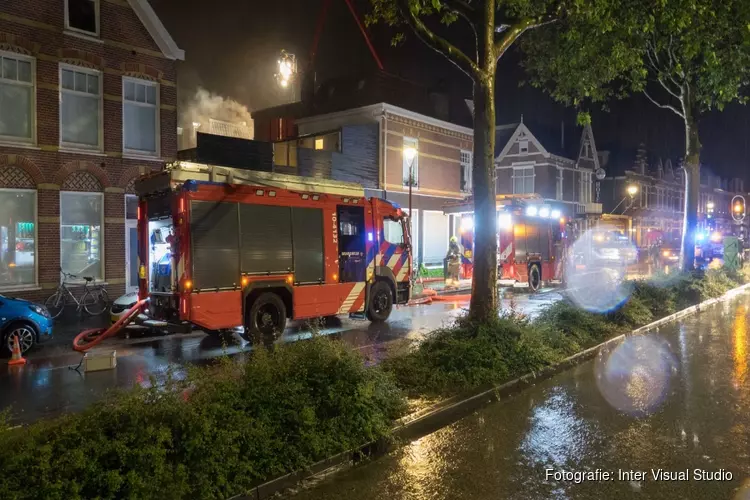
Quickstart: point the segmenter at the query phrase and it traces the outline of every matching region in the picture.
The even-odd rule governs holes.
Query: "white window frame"
[[[419,142],[418,138],[406,136],[403,137],[402,159],[402,177],[403,175],[402,183],[403,187],[409,188],[409,183],[408,183],[410,171],[413,169],[414,185],[412,186],[412,190],[418,190],[419,186]],[[416,154],[413,160],[413,165],[410,169],[410,163],[403,153],[404,149],[412,147],[416,150]]]
[[[512,180],[513,194],[535,194],[535,165],[531,164],[532,165],[525,165],[513,166]],[[515,180],[518,178],[524,178],[524,192],[520,193],[516,193],[516,185]],[[525,188],[526,179],[531,178],[531,191],[526,191]],[[531,170],[532,174],[531,176],[527,175],[524,172],[527,170]],[[517,174],[522,171],[521,175]]]
[[[22,290],[31,290],[39,288],[39,233],[38,229],[39,223],[38,218],[39,194],[37,189],[0,188],[0,192],[13,192],[34,193],[35,195],[34,211],[33,215],[34,219],[35,254],[34,257],[34,283],[30,284],[14,285],[0,286],[0,292],[4,292]]]
[[[586,204],[591,203],[592,173],[590,172],[581,171],[580,184],[580,194],[579,198],[580,202]]]
[[[133,198],[138,199],[137,195],[125,194],[124,198],[125,222],[125,232],[124,236],[125,240],[125,270],[126,292],[130,292],[137,291],[138,287],[138,281],[134,284],[130,282],[130,251],[129,238],[130,230],[134,228],[137,230],[138,219],[127,219],[127,208],[128,200]]]
[[[157,158],[161,157],[161,153],[160,148],[161,144],[160,115],[160,84],[153,81],[131,77],[123,76],[122,81],[122,148],[123,156],[139,158]],[[143,151],[141,150],[127,149],[125,145],[125,110],[126,102],[132,105],[144,107],[155,107],[155,152]],[[138,84],[155,87],[156,100],[154,105],[147,103],[142,103],[135,101],[125,101],[125,83],[128,81]]]
[[[37,119],[36,115],[37,103],[36,58],[13,52],[0,50],[0,56],[31,62],[31,85],[32,90],[31,103],[31,138],[27,139],[13,136],[6,136],[0,135],[0,143],[10,144],[37,145]],[[26,82],[15,81],[13,84],[27,86]],[[1,77],[0,80],[5,81]]]
[[[557,168],[556,187],[556,200],[561,201],[563,200],[564,194],[563,184],[564,180],[564,169],[559,167]]]
[[[528,154],[529,150],[529,141],[527,140],[522,140],[520,141],[519,142],[519,154]]]
[[[60,148],[64,150],[104,152],[103,127],[103,80],[104,72],[69,64],[60,63],[58,71],[59,89],[59,99],[60,104],[58,114],[59,140]],[[63,142],[62,105],[63,93],[71,93],[75,95],[79,95],[84,94],[91,97],[91,94],[79,92],[74,90],[63,89],[62,84],[62,74],[63,70],[85,73],[98,76],[99,88],[98,108],[99,118],[98,123],[99,127],[98,134],[98,145],[95,147],[83,144],[73,143]]]
[[[74,191],[61,190],[60,193],[70,193],[84,195],[98,195],[101,199],[101,204],[102,208],[101,215],[101,272],[102,276],[101,279],[97,279],[97,284],[106,285],[105,244],[105,225],[104,227],[105,219],[104,192]],[[60,230],[59,232],[58,241],[60,247],[59,252],[59,267],[62,268],[62,195],[59,198],[59,212],[60,218],[58,226]],[[68,281],[68,283],[75,284],[84,284],[86,281],[79,277],[80,279]],[[60,283],[65,281],[64,276],[60,272]]]
[[[93,37],[100,37],[101,13],[100,7],[101,3],[101,0],[91,0],[95,5],[95,17],[96,31],[95,33],[78,28],[70,26],[69,11],[69,0],[65,0],[64,7],[65,29],[77,33]]]
[[[466,180],[465,186],[459,186],[461,191],[465,193],[471,193],[473,186],[472,172],[473,158],[473,152],[466,150],[460,150],[460,165],[464,176]]]

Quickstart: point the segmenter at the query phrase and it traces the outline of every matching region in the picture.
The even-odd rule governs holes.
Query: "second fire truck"
[[[563,281],[564,262],[569,232],[573,230],[559,211],[545,205],[513,199],[499,200],[497,216],[498,240],[498,278],[501,283],[526,286],[535,291],[539,289],[543,282]],[[446,208],[446,212],[457,214],[460,218],[459,228],[461,245],[463,249],[462,270],[464,278],[471,278],[473,271],[473,247],[474,235],[473,202],[465,201],[459,204]]]

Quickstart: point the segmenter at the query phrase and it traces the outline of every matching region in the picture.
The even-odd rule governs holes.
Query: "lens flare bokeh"
[[[678,364],[667,342],[657,337],[635,335],[629,337],[608,353],[601,352],[595,363],[595,373],[598,389],[607,402],[616,409],[632,416],[647,416],[660,408],[670,390],[672,377],[678,372]]]
[[[629,266],[637,261],[637,251],[630,239],[612,228],[604,226],[584,232],[570,248],[565,266],[565,273],[567,284],[567,294],[576,305],[588,311],[601,313],[614,310],[626,301],[632,290],[632,286],[624,280]]]

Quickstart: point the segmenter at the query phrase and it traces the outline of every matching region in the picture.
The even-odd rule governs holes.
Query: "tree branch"
[[[670,110],[685,120],[685,115],[673,106],[665,104],[662,104],[658,102],[649,95],[645,88],[642,91],[645,96],[655,105],[660,108]]]
[[[680,86],[680,90],[679,94],[673,90],[670,86],[666,84],[661,77],[662,76],[657,76],[657,80],[666,91],[674,97],[681,101],[683,94],[682,88]],[[672,82],[675,83],[676,86],[676,82]]]
[[[476,16],[476,10],[471,4],[466,1],[462,0],[441,0],[445,5],[447,9],[455,12],[463,17],[469,19],[474,20]]]
[[[482,72],[478,65],[474,62],[459,49],[443,38],[437,35],[425,25],[421,19],[410,10],[408,0],[398,0],[397,4],[402,17],[411,28],[425,44],[445,57],[460,69],[466,74],[473,79],[482,74]]]
[[[527,30],[532,29],[555,22],[557,19],[551,16],[542,16],[540,17],[523,19],[511,25],[507,30],[503,32],[503,36],[497,41],[496,41],[494,46],[495,58],[499,59],[504,53],[514,42],[517,38]]]
[[[475,46],[475,61],[479,64],[479,42],[477,28],[477,13],[475,8],[464,0],[442,0],[448,10],[455,12],[460,17],[464,19],[470,27],[474,36]]]

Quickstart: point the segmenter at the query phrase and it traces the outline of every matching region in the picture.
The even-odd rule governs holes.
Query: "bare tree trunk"
[[[695,239],[697,227],[697,215],[700,191],[700,145],[697,122],[690,105],[684,106],[685,114],[686,151],[684,164],[686,179],[686,185],[681,253],[682,259],[681,266],[683,271],[692,271],[695,267]]]
[[[473,155],[474,161],[472,173],[474,198],[474,263],[472,289],[470,308],[470,318],[475,321],[485,322],[495,318],[498,310],[497,281],[497,237],[496,190],[494,164],[495,130],[494,71],[490,76],[484,79],[477,78],[474,85],[474,132]]]

